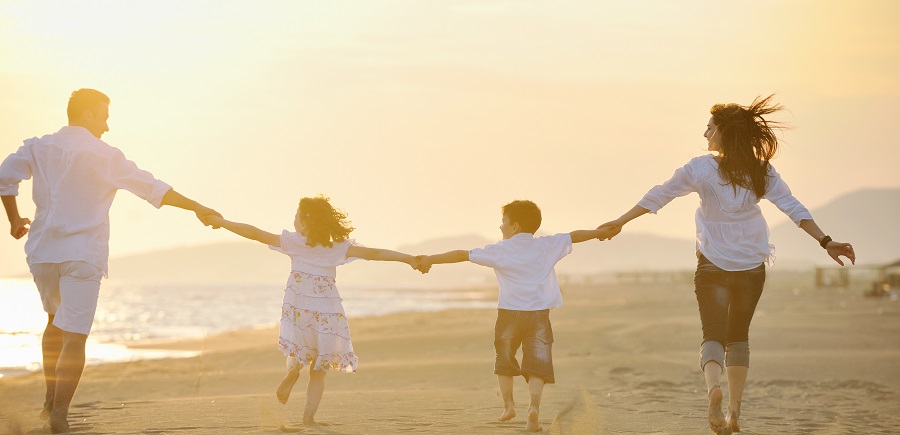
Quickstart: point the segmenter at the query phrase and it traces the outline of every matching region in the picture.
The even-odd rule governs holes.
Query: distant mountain
[[[884,264],[900,259],[900,189],[867,189],[844,195],[819,208],[810,211],[819,227],[836,240],[851,243],[858,256],[858,264]],[[812,238],[794,224],[788,221],[771,228],[770,240],[776,245],[777,264],[783,262],[796,265],[805,264],[810,265],[835,264]]]
[[[282,285],[290,268],[290,259],[255,242],[238,241],[199,246],[182,247],[110,259],[110,273],[113,281],[156,283],[198,283],[265,284]],[[842,196],[822,207],[811,211],[819,226],[837,240],[853,242],[861,264],[883,264],[900,259],[900,189],[868,189]],[[689,270],[695,266],[693,239],[631,233],[626,231],[611,241],[577,243],[572,254],[561,261],[557,267],[559,274],[579,275],[626,270]],[[400,263],[356,261],[340,268],[338,279],[340,285],[359,287],[392,287],[433,288],[475,285],[496,285],[493,272],[489,269],[469,263],[435,266],[426,277]],[[817,264],[830,264],[830,260],[816,242],[789,221],[772,226],[770,239],[776,246],[776,266],[780,269],[804,269]],[[397,249],[413,254],[427,254],[479,247],[498,241],[475,235],[463,235],[429,240],[416,244],[402,246]]]

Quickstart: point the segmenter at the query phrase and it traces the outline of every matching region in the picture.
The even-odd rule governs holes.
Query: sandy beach
[[[202,340],[166,344],[165,348],[203,350],[201,357],[88,366],[69,415],[73,430],[79,433],[233,434],[240,433],[377,434],[414,433],[523,433],[528,398],[523,379],[516,379],[517,417],[510,422],[497,422],[502,406],[493,369],[493,310],[452,310],[434,313],[415,313],[349,320],[361,367],[356,374],[331,373],[317,418],[322,424],[311,428],[300,425],[306,377],[302,376],[287,405],[277,404],[273,393],[284,372],[283,356],[275,347],[276,329],[240,331]],[[546,387],[540,417],[546,434],[706,434],[705,389],[697,364],[700,329],[692,283],[665,284],[569,285],[564,288],[565,306],[551,313],[555,336],[554,355],[557,383]],[[741,420],[744,434],[888,434],[900,431],[900,301],[864,298],[859,291],[811,288],[811,282],[774,278],[769,281],[751,329],[752,365]],[[0,434],[49,434],[49,428],[38,417],[44,390],[40,374],[0,379]]]

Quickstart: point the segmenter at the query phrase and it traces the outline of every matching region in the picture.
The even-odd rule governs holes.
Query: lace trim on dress
[[[312,368],[316,370],[335,370],[347,373],[354,373],[357,371],[358,359],[354,352],[321,354],[318,351],[307,346],[298,346],[279,338],[279,348],[283,351],[285,355],[292,359],[300,366],[312,365]]]

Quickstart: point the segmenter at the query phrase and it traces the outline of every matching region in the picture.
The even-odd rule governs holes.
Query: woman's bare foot
[[[57,434],[58,433],[66,433],[70,432],[69,426],[67,420],[67,415],[60,415],[59,413],[55,413],[51,411],[49,415],[49,422],[51,433]]]
[[[726,420],[721,408],[723,397],[722,389],[717,385],[709,392],[709,399],[708,418],[710,429],[718,435],[730,435],[731,431],[728,427]]]
[[[505,404],[505,410],[498,419],[500,421],[508,421],[512,419],[516,416],[516,412],[514,408],[514,403]]]
[[[276,393],[279,402],[286,405],[293,387],[298,379],[300,374],[299,369],[292,369],[287,373],[277,388]]]
[[[741,430],[738,422],[740,415],[740,408],[741,404],[738,401],[738,406],[734,409],[729,408],[728,416],[726,418],[727,423],[732,432],[741,432]]]
[[[538,409],[533,407],[529,407],[528,414],[526,422],[526,432],[539,432],[543,430],[543,429],[539,420],[539,414]]]
[[[45,401],[43,408],[38,417],[42,420],[49,420],[50,414],[52,411],[52,402]]]

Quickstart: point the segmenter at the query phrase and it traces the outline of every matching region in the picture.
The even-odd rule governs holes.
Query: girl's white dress
[[[336,267],[353,260],[345,257],[349,247],[355,243],[349,240],[337,243],[330,247],[318,245],[314,247],[308,246],[306,237],[298,233],[284,230],[280,237],[280,247],[270,246],[270,248],[291,257],[292,271],[287,281],[283,300],[278,347],[284,352],[290,366],[311,364],[315,370],[338,370],[344,372],[356,372],[358,361],[351,344],[349,327],[341,299],[335,284]]]

